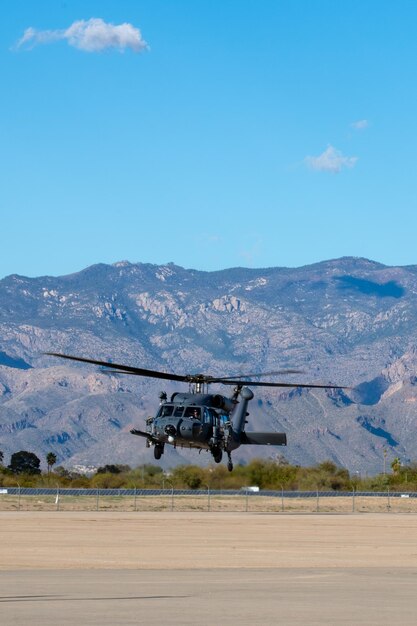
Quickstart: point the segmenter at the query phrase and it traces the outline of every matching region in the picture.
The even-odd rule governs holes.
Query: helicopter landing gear
[[[213,448],[211,451],[215,463],[221,463],[222,459],[222,450],[219,448]]]
[[[228,452],[228,462],[227,467],[229,472],[231,472],[233,469],[233,463],[232,461],[230,452]]]
[[[164,451],[164,446],[160,444],[155,444],[154,449],[154,458],[158,461],[161,457]]]

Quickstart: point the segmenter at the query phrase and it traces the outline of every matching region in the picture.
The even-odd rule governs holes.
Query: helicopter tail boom
[[[240,398],[231,414],[231,419],[233,427],[235,441],[239,441],[240,436],[244,429],[247,413],[247,408],[249,401],[253,399],[254,395],[252,391],[248,387],[238,388],[237,392]]]
[[[240,444],[245,445],[245,444],[256,445],[265,445],[286,446],[287,442],[286,433],[259,432],[247,432],[243,431],[240,435]]]

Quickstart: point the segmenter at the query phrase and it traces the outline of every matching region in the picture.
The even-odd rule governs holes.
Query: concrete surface
[[[181,513],[15,513],[0,513],[1,532],[0,553],[0,623],[6,625],[61,625],[189,624],[214,625],[285,624],[416,625],[417,618],[417,516],[384,514],[368,515],[285,515]]]

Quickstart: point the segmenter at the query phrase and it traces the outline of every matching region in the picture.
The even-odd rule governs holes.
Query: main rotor
[[[216,383],[224,385],[233,386],[240,390],[243,386],[262,387],[287,388],[313,388],[336,389],[349,389],[349,387],[326,384],[313,384],[293,382],[270,382],[262,380],[252,380],[268,376],[274,376],[292,374],[302,374],[302,371],[294,369],[282,369],[271,372],[245,374],[241,374],[233,376],[221,377],[208,375],[201,373],[184,375],[134,367],[105,361],[52,352],[47,352],[46,355],[74,361],[78,362],[91,364],[106,368],[107,372],[112,373],[125,374],[188,383],[194,393],[201,393],[205,386]]]

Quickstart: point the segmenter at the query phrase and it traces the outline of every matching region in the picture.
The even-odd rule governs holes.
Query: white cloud
[[[356,130],[365,130],[369,125],[369,124],[368,120],[364,119],[360,120],[358,120],[350,124],[351,127]]]
[[[318,156],[308,156],[304,159],[307,165],[310,169],[317,171],[322,171],[334,173],[339,173],[344,168],[352,168],[356,163],[358,157],[348,157],[343,155],[342,152],[330,145],[329,145],[325,151]]]
[[[127,47],[138,53],[149,48],[142,36],[140,30],[129,23],[116,25],[106,22],[100,18],[92,18],[88,20],[77,20],[66,29],[60,30],[37,30],[31,27],[26,29],[22,37],[16,44],[16,48],[26,47],[30,49],[39,44],[46,44],[65,39],[69,45],[87,52],[99,52],[113,47],[123,52]]]

